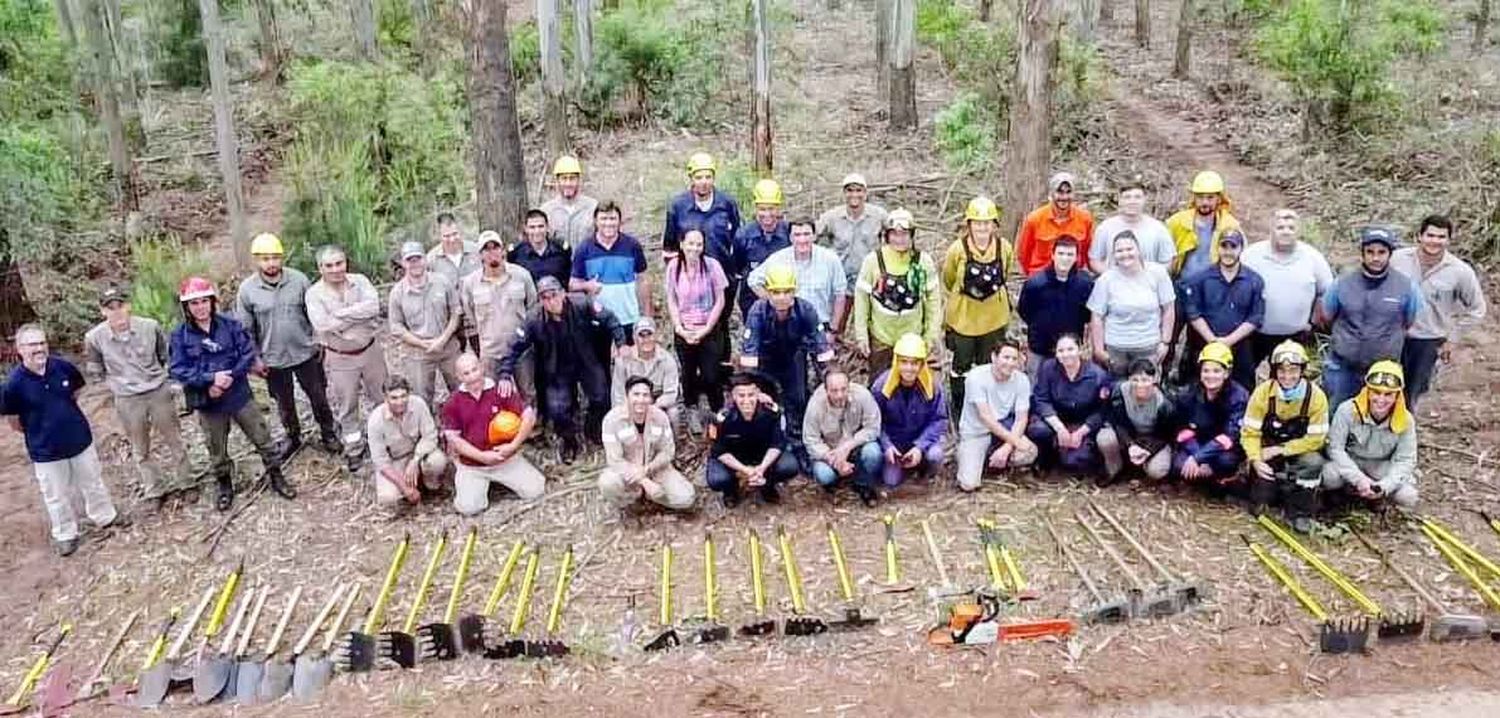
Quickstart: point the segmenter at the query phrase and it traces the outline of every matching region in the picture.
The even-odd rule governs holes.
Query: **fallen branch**
[[[558,491],[547,494],[531,502],[515,508],[497,522],[496,526],[504,526],[516,518],[536,508],[549,500],[573,494],[588,488],[593,488],[594,483],[586,481]]]
[[[1419,448],[1455,454],[1461,456],[1471,459],[1477,464],[1500,468],[1500,461],[1491,459],[1485,454],[1477,454],[1466,449],[1461,448],[1429,443],[1419,444]]]
[[[268,490],[268,483],[262,482],[254,492],[228,515],[220,523],[201,538],[199,542],[212,541],[204,555],[204,559],[211,557],[231,523],[258,500]]]

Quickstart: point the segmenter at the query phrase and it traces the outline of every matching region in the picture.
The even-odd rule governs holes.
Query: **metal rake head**
[[[1324,622],[1320,627],[1319,636],[1320,649],[1325,653],[1338,654],[1355,652],[1362,653],[1367,650],[1369,633],[1369,618],[1358,618],[1356,619],[1336,619]]]
[[[830,627],[835,630],[843,631],[861,629],[878,623],[880,618],[864,616],[859,608],[850,607],[845,609],[843,620],[830,622]]]
[[[452,660],[457,658],[459,654],[459,646],[458,637],[452,625],[443,623],[435,623],[421,626],[417,629],[416,634],[420,657],[424,660]]]
[[[742,626],[739,630],[739,635],[750,637],[772,635],[776,633],[777,629],[777,623],[773,620],[768,619]]]
[[[526,641],[519,639],[509,639],[485,650],[483,655],[487,658],[492,660],[511,659],[518,658],[526,655]]]
[[[1378,637],[1382,640],[1398,641],[1418,639],[1423,635],[1426,623],[1423,615],[1419,613],[1397,613],[1381,616],[1377,631]]]
[[[785,620],[785,634],[792,636],[808,636],[821,634],[828,631],[828,625],[820,619],[815,617],[796,617]]]
[[[554,639],[526,641],[525,654],[530,658],[553,658],[567,656],[570,650],[562,641]]]
[[[464,651],[472,653],[482,652],[486,649],[485,630],[485,620],[483,616],[471,614],[461,617],[458,626],[459,641]]]
[[[390,660],[402,668],[412,668],[416,662],[416,640],[413,635],[402,632],[393,632],[381,633],[377,638],[377,649],[376,653],[379,658]]]
[[[341,639],[334,652],[334,664],[343,672],[367,672],[373,669],[376,655],[376,640],[374,636],[359,632],[350,632]]]

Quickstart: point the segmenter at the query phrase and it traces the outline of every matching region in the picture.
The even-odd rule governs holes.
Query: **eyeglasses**
[[[1377,387],[1393,390],[1399,390],[1403,388],[1404,383],[1402,377],[1392,373],[1384,372],[1380,372],[1369,375],[1366,380],[1366,384],[1371,387]]]

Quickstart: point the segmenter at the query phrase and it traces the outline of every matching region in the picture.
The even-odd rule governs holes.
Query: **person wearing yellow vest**
[[[1004,339],[1013,304],[1006,288],[1007,271],[1014,261],[1013,251],[1008,241],[998,235],[999,209],[989,197],[980,196],[970,200],[965,213],[965,226],[956,241],[948,248],[941,270],[941,279],[945,297],[944,308],[945,343],[952,353],[952,376],[950,390],[954,408],[962,408],[965,376],[972,367],[984,363],[991,349]]]
[[[1232,206],[1223,175],[1211,170],[1202,170],[1195,175],[1189,187],[1191,199],[1185,207],[1169,217],[1165,223],[1176,249],[1176,256],[1169,268],[1169,273],[1179,284],[1175,328],[1162,366],[1173,367],[1176,345],[1186,329],[1186,303],[1181,295],[1180,280],[1199,270],[1213,266],[1217,261],[1217,247],[1224,233],[1241,228],[1232,211]]]
[[[1325,490],[1342,492],[1377,506],[1387,501],[1408,509],[1415,507],[1419,497],[1416,484],[1417,442],[1415,420],[1404,400],[1405,379],[1401,364],[1391,360],[1382,360],[1373,364],[1366,374],[1364,386],[1356,396],[1340,404],[1334,414],[1329,433],[1327,450],[1329,461],[1322,469],[1322,485]]]
[[[932,349],[938,345],[942,321],[942,301],[937,270],[932,258],[915,248],[914,216],[904,208],[890,211],[884,224],[881,247],[866,256],[856,281],[854,316],[850,333],[855,350],[867,359],[871,376],[890,368],[893,357],[892,348],[904,334],[916,334]]]
[[[1295,340],[1286,340],[1276,347],[1270,354],[1271,378],[1255,387],[1250,397],[1241,426],[1241,441],[1249,466],[1249,496],[1254,514],[1260,514],[1268,505],[1281,504],[1284,514],[1295,530],[1306,534],[1311,528],[1312,515],[1316,509],[1316,489],[1321,485],[1321,474],[1325,461],[1321,453],[1329,432],[1329,403],[1323,390],[1304,376],[1309,357],[1304,347]]]

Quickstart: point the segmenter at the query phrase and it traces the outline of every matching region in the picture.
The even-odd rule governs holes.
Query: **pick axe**
[[[366,672],[373,669],[376,657],[376,631],[381,627],[384,614],[407,557],[410,545],[410,535],[406,534],[397,546],[376,599],[366,616],[365,624],[358,630],[350,630],[340,641],[333,660],[340,669],[349,672]]]
[[[857,603],[854,582],[850,574],[840,538],[831,521],[826,526],[831,553],[834,559],[841,594],[845,603],[844,618],[829,622],[830,627],[837,630],[852,630],[866,627],[878,623],[880,619],[863,615]]]
[[[510,551],[481,612],[477,614],[466,615],[459,620],[458,631],[461,645],[464,651],[471,653],[484,653],[487,649],[487,643],[485,632],[485,624],[498,608],[500,602],[510,586],[516,568],[523,554],[526,545],[523,541],[517,540]]]
[[[782,561],[791,597],[794,615],[784,621],[786,634],[792,636],[804,636],[815,635],[827,632],[828,628],[827,624],[819,618],[807,615],[802,581],[790,537],[783,526],[778,526],[778,539],[782,556]]]
[[[645,644],[644,651],[661,651],[681,645],[681,640],[674,626],[672,604],[672,577],[673,549],[669,542],[661,547],[661,563],[658,602],[659,611],[658,623],[662,630],[657,636]]]
[[[730,635],[728,627],[720,624],[717,606],[717,578],[715,545],[711,532],[705,532],[704,540],[705,626],[700,628],[694,639],[698,644],[726,641]]]
[[[883,593],[900,593],[912,591],[914,587],[910,584],[901,582],[902,575],[899,564],[898,547],[895,536],[895,529],[896,517],[891,514],[885,514],[882,518],[884,529],[884,558],[886,573],[886,578],[883,586],[876,592]]]
[[[1088,520],[1081,511],[1076,511],[1075,518],[1094,542],[1098,545],[1126,577],[1133,587],[1129,592],[1132,615],[1136,617],[1162,617],[1176,614],[1183,609],[1175,593],[1150,593],[1146,583],[1138,576],[1113,546],[1109,544]]]
[[[748,551],[750,562],[754,609],[756,620],[739,628],[739,634],[743,636],[761,636],[774,634],[778,628],[774,619],[767,619],[765,615],[767,601],[764,574],[764,559],[758,534],[752,529],[747,532]]]
[[[1367,548],[1378,556],[1384,565],[1394,573],[1435,610],[1439,612],[1439,616],[1432,620],[1428,634],[1430,640],[1437,642],[1457,641],[1488,637],[1500,641],[1500,634],[1492,630],[1487,620],[1479,615],[1453,613],[1446,604],[1440,601],[1407,572],[1392,562],[1389,555],[1360,533],[1354,532],[1355,537]]]
[[[523,657],[527,651],[527,644],[522,635],[528,619],[539,567],[539,549],[533,548],[529,553],[517,601],[512,614],[508,632],[509,638],[486,650],[484,654],[487,659],[505,659]]]
[[[938,599],[966,595],[970,592],[952,583],[946,570],[945,564],[938,545],[931,530],[929,521],[924,519],[921,523],[925,543],[927,547],[929,556],[939,574],[940,586],[929,588],[930,599]]]
[[[417,628],[416,635],[420,648],[419,655],[422,660],[454,660],[459,654],[459,640],[455,630],[454,622],[470,566],[472,557],[477,541],[477,528],[471,527],[468,533],[450,593],[442,622],[425,624]]]
[[[1121,623],[1129,618],[1129,607],[1126,601],[1122,600],[1109,601],[1104,598],[1100,590],[1089,576],[1078,558],[1064,541],[1050,520],[1044,517],[1044,526],[1058,546],[1059,550],[1072,567],[1094,599],[1095,604],[1083,612],[1080,618],[1087,623]]]
[[[1197,605],[1209,593],[1205,583],[1185,581],[1170,571],[1107,510],[1101,505],[1091,499],[1089,503],[1090,507],[1112,527],[1131,547],[1139,555],[1153,568],[1165,583],[1168,590],[1178,595],[1179,603],[1184,606]]]

